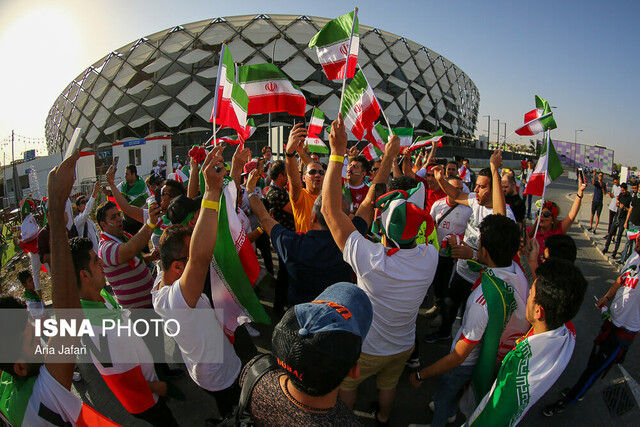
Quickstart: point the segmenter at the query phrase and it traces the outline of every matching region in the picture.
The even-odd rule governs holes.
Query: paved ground
[[[581,310],[574,321],[578,335],[576,348],[571,362],[556,384],[527,415],[521,425],[529,426],[584,425],[612,426],[636,425],[640,412],[637,406],[621,416],[612,419],[601,392],[609,386],[625,380],[620,368],[614,367],[604,380],[599,381],[586,396],[584,401],[566,409],[564,413],[548,418],[540,414],[541,407],[558,399],[561,389],[572,386],[584,368],[595,337],[600,327],[600,316],[594,309],[594,297],[603,295],[616,278],[617,273],[593,242],[601,245],[608,214],[603,215],[603,221],[595,238],[584,230],[588,225],[592,189],[588,188],[578,221],[568,233],[575,239],[579,252],[577,263],[589,281],[589,288]],[[407,378],[411,371],[406,368],[399,385],[391,420],[392,426],[405,426],[411,423],[428,423],[433,415],[427,406],[434,392],[435,380],[428,381],[417,390],[410,387]],[[110,392],[91,364],[79,367],[85,379],[74,386],[79,395],[101,412],[111,417],[116,421],[126,426],[147,425],[128,415]],[[182,426],[203,426],[206,419],[217,415],[214,400],[195,386],[186,374],[175,383],[186,396],[186,401],[170,401],[169,405]],[[421,338],[437,328],[438,318],[430,322],[422,315],[418,319],[418,335],[420,339],[420,352],[422,365],[428,365],[448,353],[451,343],[425,344]],[[244,362],[256,351],[268,351],[270,347],[270,338],[273,325],[257,325],[263,336],[252,340],[243,330],[239,333],[237,351]],[[373,418],[367,413],[370,405],[376,399],[377,393],[374,379],[369,379],[361,385],[356,408],[365,427],[375,425]],[[568,212],[572,201],[565,196],[570,193],[575,194],[576,186],[565,177],[561,177],[548,188],[548,198],[560,204],[562,217]],[[633,378],[640,379],[640,365],[638,343],[631,348],[623,365]],[[268,302],[272,300],[272,289],[263,289],[261,295],[274,322],[279,319],[272,313]],[[454,425],[461,425],[465,418],[460,414]],[[423,305],[424,310],[431,306],[430,296]]]

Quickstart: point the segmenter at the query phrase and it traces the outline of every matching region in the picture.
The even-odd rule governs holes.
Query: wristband
[[[344,156],[336,155],[330,155],[329,161],[332,161],[342,163],[344,162]]]
[[[421,377],[419,372],[420,372],[419,370],[415,372],[416,376],[416,377],[418,381],[424,381]]]
[[[156,225],[152,224],[149,218],[146,223],[146,225],[150,227],[152,230],[156,228]]]
[[[286,157],[292,158],[295,157],[295,153],[285,153]]]
[[[576,196],[581,199],[584,197],[582,195],[581,197],[578,193]]]
[[[251,196],[255,196],[258,197],[258,194],[254,192],[252,192],[247,196],[248,200]]]
[[[217,202],[209,200],[205,200],[203,199],[201,203],[201,207],[203,208],[210,209],[215,211],[219,211],[219,202]]]
[[[260,226],[259,226],[255,229],[258,230],[260,234],[264,233],[264,231],[262,227]]]

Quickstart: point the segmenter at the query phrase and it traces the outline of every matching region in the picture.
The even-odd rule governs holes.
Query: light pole
[[[506,146],[506,139],[507,133],[506,131],[507,127],[507,123],[505,122],[503,122],[504,128],[504,135],[505,140],[504,142]]]
[[[495,119],[492,121],[496,121],[498,122],[497,127],[498,128],[497,131],[497,144],[499,145],[500,126],[500,121],[499,119]]]
[[[491,120],[490,115],[486,115],[482,117],[487,117],[488,119],[488,138],[487,142],[489,145],[490,141],[490,126]]]
[[[574,131],[574,140],[573,155],[573,159],[574,167],[576,167],[576,158],[577,140],[577,133],[579,132],[583,132],[582,128]]]

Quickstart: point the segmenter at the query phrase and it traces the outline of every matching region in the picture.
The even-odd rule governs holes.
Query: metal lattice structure
[[[65,88],[50,110],[45,125],[47,144],[50,154],[65,149],[76,126],[82,129],[82,147],[93,146],[129,138],[143,138],[151,135],[211,133],[210,117],[221,43],[226,40],[237,63],[254,64],[272,61],[302,89],[307,99],[307,117],[313,105],[322,109],[330,119],[336,118],[342,82],[327,80],[322,71],[315,52],[307,47],[309,40],[329,20],[325,18],[291,15],[247,15],[206,20],[174,27],[137,40],[109,54],[85,70]],[[454,64],[441,55],[417,43],[379,29],[360,25],[360,52],[358,62],[367,77],[393,126],[411,126],[429,132],[441,126],[447,134],[470,138],[475,131],[479,100],[479,93],[473,81]],[[291,123],[291,116],[273,114],[273,125]],[[267,115],[253,116],[257,126],[266,126]]]

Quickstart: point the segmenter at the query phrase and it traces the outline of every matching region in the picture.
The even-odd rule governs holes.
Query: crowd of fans
[[[177,319],[182,332],[174,337],[191,380],[215,399],[219,415],[211,425],[249,416],[258,425],[360,425],[353,410],[361,383],[374,376],[379,397],[372,407],[377,425],[390,425],[397,386],[406,367],[412,370],[408,380],[415,388],[434,377],[436,385],[431,407],[434,427],[455,421],[460,409],[470,425],[516,425],[562,374],[576,345],[572,321],[583,301],[588,283],[575,265],[576,245],[567,233],[579,211],[586,184],[580,181],[570,212],[561,219],[557,203],[545,201],[533,211],[531,196],[520,196],[533,170],[533,162],[523,165],[522,175],[503,167],[500,150],[494,150],[489,167],[473,172],[466,158],[436,159],[436,147],[415,156],[400,146],[400,138],[391,136],[380,159],[369,161],[348,145],[342,117],[332,123],[327,164],[305,150],[306,129],[299,123],[291,129],[284,160],[273,160],[269,146],[254,160],[248,148],[237,147],[230,166],[222,160],[223,145],[214,146],[203,159],[193,155],[189,166],[159,164],[145,183],[133,165],[126,166],[123,183],[115,185],[116,165],[106,172],[105,202],[95,207],[100,188],[97,182],[90,196],[76,197],[77,216],[73,217],[70,200],[77,152],[49,173],[46,224],[42,229],[29,211],[24,211],[23,242],[37,240],[37,249],[31,248],[32,269],[19,273],[30,318],[46,316],[39,283],[41,265],[51,274],[53,308],[81,308],[88,319],[135,317],[147,307],[160,319]],[[272,336],[272,355],[257,355],[243,367],[233,344],[233,332],[217,315],[216,271],[226,268],[215,254],[223,235],[235,224],[241,224],[235,250],[260,253],[266,274],[276,276],[272,316],[278,321]],[[75,363],[62,363],[46,356],[42,365],[20,361],[0,364],[2,375],[0,413],[12,425],[50,425],[53,414],[59,422],[83,426],[78,400],[70,391]],[[153,425],[179,425],[179,420],[166,404],[172,377],[181,372],[157,361],[158,342],[114,335],[105,337],[111,345],[137,354],[137,364],[105,364],[92,354],[93,364],[128,413]],[[574,388],[545,414],[551,416],[582,397],[602,370],[621,359],[638,329],[636,282],[640,245],[626,244],[625,271],[597,305],[612,304],[601,336],[587,369]],[[631,192],[616,182],[614,188],[607,247],[614,238],[617,253],[624,231],[638,224],[637,183]],[[440,328],[424,337],[417,336],[417,313],[432,288],[434,303],[426,317],[441,317]],[[451,339],[451,352],[428,366],[420,365],[419,339],[431,343]],[[1,297],[0,308],[26,307],[13,297]],[[237,322],[255,337],[248,315]],[[72,338],[55,336],[48,346],[61,346]],[[606,196],[606,186],[594,177],[595,192]],[[594,196],[595,232],[601,207]],[[31,327],[25,316],[25,336],[32,341]],[[274,272],[272,249],[280,262]]]

